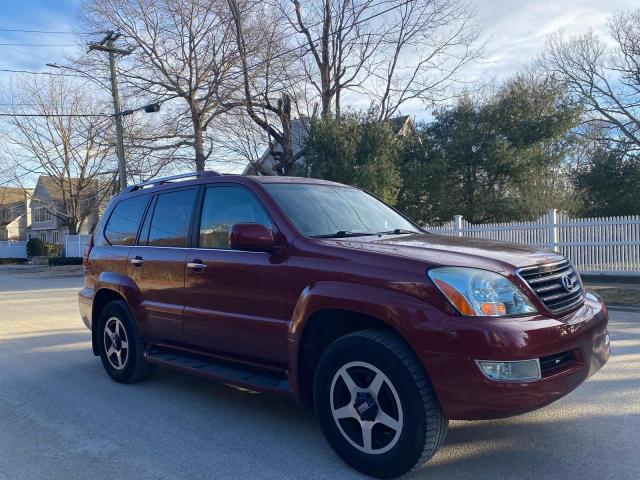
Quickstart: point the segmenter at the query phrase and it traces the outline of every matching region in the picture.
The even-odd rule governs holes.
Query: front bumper
[[[462,319],[468,325],[454,330],[449,342],[440,342],[441,348],[421,350],[422,360],[437,393],[444,415],[451,419],[487,419],[508,417],[540,408],[568,394],[601,368],[609,358],[610,352],[607,331],[608,313],[603,303],[594,296],[588,296],[581,308],[559,319],[555,319],[539,316],[515,319]],[[488,379],[475,363],[476,359],[503,361],[542,358],[552,359],[568,352],[571,359],[557,368],[549,368],[543,371],[541,380],[525,382],[500,382]],[[459,317],[452,321],[462,325]]]

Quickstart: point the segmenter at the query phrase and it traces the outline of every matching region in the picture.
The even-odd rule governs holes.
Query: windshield
[[[363,191],[351,187],[313,184],[290,184],[275,183],[263,185],[294,224],[305,236],[318,237],[335,237],[365,235],[384,233],[421,233],[417,227],[385,204]]]

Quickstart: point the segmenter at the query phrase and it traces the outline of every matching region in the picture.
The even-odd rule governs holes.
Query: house
[[[291,123],[293,149],[296,153],[303,149],[309,131],[310,119],[305,117],[293,119]],[[244,175],[257,175],[262,174],[275,175],[274,167],[275,163],[269,149],[266,150],[257,162],[260,167],[261,172],[253,165],[248,165],[243,172]],[[415,124],[409,115],[395,117],[387,120],[397,137],[402,137],[416,132]],[[304,156],[301,156],[296,162],[296,167],[301,171],[299,174],[304,176],[308,166]]]
[[[306,117],[301,117],[303,118],[292,119],[291,123],[292,143],[294,152],[299,152],[304,146],[308,134],[310,123],[310,119]],[[258,172],[256,166],[251,164],[248,165],[243,172],[243,175],[257,175],[262,174],[275,175],[274,167],[275,165],[275,161],[268,147],[257,163],[260,167],[261,172]],[[298,159],[296,163],[303,166],[306,164],[304,156],[303,156]]]
[[[101,204],[101,198],[97,182],[93,182],[96,188],[83,188],[81,192],[77,192],[79,180],[75,178],[62,181],[56,177],[46,176],[40,176],[34,189],[31,204],[31,224],[28,235],[28,239],[36,237],[49,243],[63,244],[66,236],[69,232],[69,221],[74,218],[79,219],[76,234],[90,234],[97,223]],[[78,205],[78,213],[74,212],[74,204]],[[83,197],[78,199],[78,194]],[[73,199],[79,200],[74,203]]]
[[[26,240],[29,226],[29,214],[30,202],[32,191],[24,188],[10,187],[0,187],[0,241],[15,240]]]

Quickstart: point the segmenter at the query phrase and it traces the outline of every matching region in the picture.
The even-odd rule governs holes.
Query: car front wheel
[[[314,399],[317,416],[327,440],[339,456],[349,465],[365,474],[380,478],[394,478],[422,465],[433,456],[443,442],[448,428],[448,420],[443,417],[436,396],[420,362],[405,342],[393,333],[379,330],[365,330],[348,335],[337,340],[324,352],[317,369],[314,386]]]

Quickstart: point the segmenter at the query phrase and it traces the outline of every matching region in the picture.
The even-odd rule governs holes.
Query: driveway
[[[126,386],[110,381],[90,348],[90,335],[79,320],[75,296],[83,281],[71,270],[47,269],[40,271],[0,268],[0,479],[94,479],[135,478],[170,479],[245,479],[362,478],[343,464],[329,449],[310,411],[283,400],[228,387],[162,369],[147,382]],[[506,420],[477,422],[452,422],[446,443],[426,469],[410,478],[441,479],[638,479],[640,465],[640,312],[612,312],[610,326],[614,354],[606,367],[569,396],[539,411]]]

